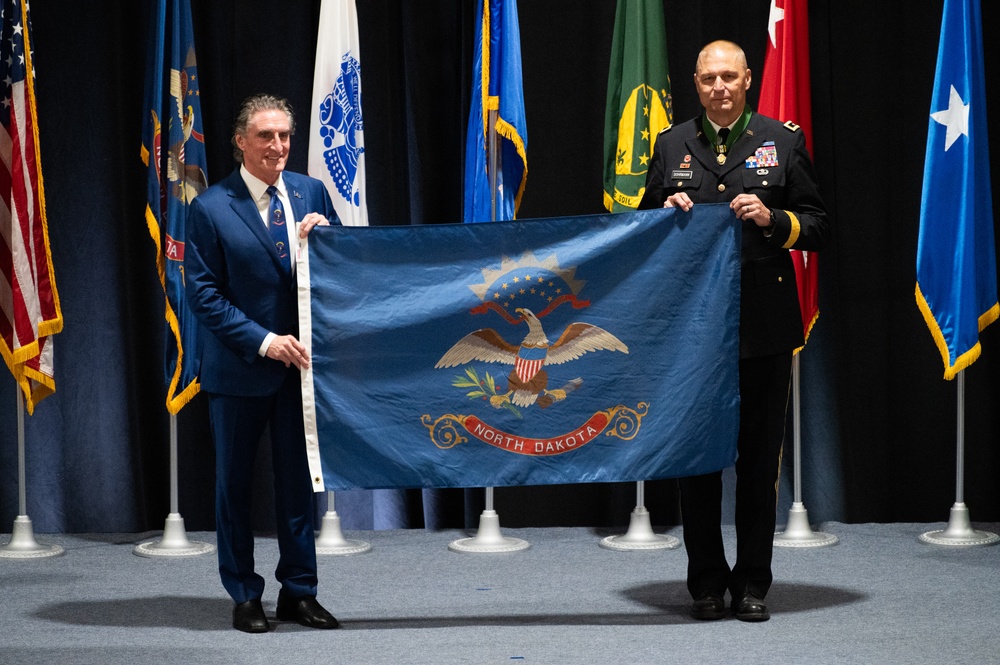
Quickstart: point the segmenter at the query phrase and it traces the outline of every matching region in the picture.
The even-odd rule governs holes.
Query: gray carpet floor
[[[269,634],[245,635],[230,628],[232,604],[218,580],[215,554],[191,558],[142,558],[132,554],[133,545],[159,534],[37,535],[39,542],[64,546],[64,556],[30,560],[0,559],[0,663],[407,663],[569,663],[1000,663],[1000,547],[951,548],[918,543],[919,534],[944,524],[826,524],[813,527],[841,538],[835,546],[811,549],[775,548],[775,582],[767,599],[773,615],[768,623],[746,624],[732,618],[706,624],[688,618],[684,549],[618,553],[597,546],[606,532],[582,528],[504,529],[504,535],[527,539],[531,549],[509,554],[465,554],[448,551],[448,543],[467,534],[454,531],[368,531],[344,534],[371,542],[373,551],[362,555],[320,557],[320,601],[343,622],[340,631],[318,631],[275,621]],[[263,606],[272,618],[278,588],[270,572],[278,559],[275,539],[257,538],[257,566],[269,579]],[[188,533],[190,539],[214,543],[214,533]],[[976,524],[976,528],[998,532],[998,524]],[[733,529],[726,527],[727,544],[733,544]]]

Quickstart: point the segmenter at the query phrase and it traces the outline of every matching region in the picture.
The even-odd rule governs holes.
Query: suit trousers
[[[771,565],[777,503],[777,489],[789,391],[792,353],[743,359],[739,361],[740,407],[740,427],[737,446],[736,477],[736,562],[732,568],[728,565],[721,531],[722,471],[679,480],[684,539],[688,557],[687,585],[692,597],[697,598],[706,593],[722,596],[728,588],[735,601],[749,592],[763,600],[773,580]]]
[[[253,469],[257,448],[265,428],[269,426],[273,469],[275,510],[279,556],[275,577],[291,596],[316,595],[317,577],[314,526],[315,512],[306,452],[301,400],[300,372],[292,366],[278,392],[265,398],[209,394],[209,410],[216,451],[216,516],[219,568],[223,585],[236,603],[262,598],[264,579],[254,571],[254,541],[251,519]]]

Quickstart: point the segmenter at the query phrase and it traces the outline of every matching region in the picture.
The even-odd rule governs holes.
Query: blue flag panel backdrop
[[[642,480],[707,473],[733,464],[738,421],[739,227],[726,205],[701,205],[686,213],[674,210],[480,224],[365,228],[317,227],[309,237],[307,259],[299,262],[301,337],[312,353],[312,368],[302,375],[306,425],[315,489],[494,486]]]

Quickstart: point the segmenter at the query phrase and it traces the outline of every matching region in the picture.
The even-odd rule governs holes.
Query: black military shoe
[[[770,615],[767,606],[763,601],[752,594],[746,593],[739,601],[733,600],[732,608],[738,620],[749,622],[758,622],[769,621]]]
[[[709,592],[706,592],[698,597],[694,602],[691,608],[691,615],[694,619],[701,620],[718,620],[724,618],[726,614],[725,602],[721,595]]]

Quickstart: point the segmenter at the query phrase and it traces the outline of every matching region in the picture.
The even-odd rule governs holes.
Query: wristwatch
[[[768,226],[762,228],[763,234],[765,238],[770,238],[773,233],[774,229],[776,225],[776,218],[773,209],[770,212],[770,218]]]

